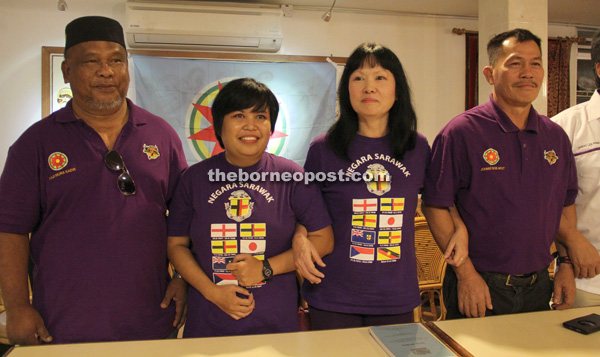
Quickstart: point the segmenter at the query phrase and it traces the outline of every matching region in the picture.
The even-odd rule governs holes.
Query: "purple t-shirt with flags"
[[[331,224],[325,205],[316,185],[306,185],[302,182],[277,180],[277,176],[271,174],[302,172],[302,168],[291,161],[265,152],[257,164],[244,168],[237,167],[227,162],[224,152],[192,166],[183,175],[170,206],[168,230],[170,236],[189,236],[191,240],[190,248],[195,258],[208,277],[217,285],[239,284],[225,266],[239,253],[250,253],[260,260],[273,257],[290,249],[296,222],[303,224],[311,232],[325,228]],[[290,332],[298,330],[297,309],[298,292],[295,271],[276,275],[270,282],[247,288],[253,293],[256,303],[255,309],[249,316],[236,321],[191,286],[188,297],[188,316],[183,337],[198,337]],[[243,181],[226,178],[227,173],[239,174],[240,170],[251,175]],[[217,168],[223,176],[219,177],[215,174],[211,183],[210,172],[216,173]],[[265,174],[264,179],[255,180],[259,174]]]
[[[433,155],[427,178],[423,200],[427,204],[444,207],[456,206],[469,232],[469,256],[478,271],[508,274],[526,274],[546,268],[553,259],[550,253],[550,247],[556,236],[563,207],[574,204],[577,193],[577,173],[569,139],[562,128],[531,108],[526,127],[522,130],[515,126],[490,95],[490,101],[465,112],[450,121],[437,136],[433,145]]]
[[[173,331],[174,303],[166,310],[160,307],[169,279],[166,247],[167,237],[166,211],[168,203],[183,169],[187,166],[180,140],[172,128],[162,119],[136,106],[128,100],[129,118],[113,147],[122,157],[137,187],[136,195],[126,197],[118,190],[117,179],[120,173],[107,168],[103,159],[107,149],[101,137],[90,127],[74,116],[71,104],[30,127],[11,147],[0,183],[0,231],[21,234],[31,233],[30,247],[33,264],[33,305],[40,313],[55,343],[151,339],[163,338]]]
[[[344,182],[340,180],[320,182],[320,187],[333,222],[332,226],[335,237],[334,252],[323,259],[327,266],[319,269],[326,275],[320,284],[304,283],[302,292],[309,305],[324,310],[344,313],[363,314],[399,314],[411,311],[420,303],[414,244],[414,218],[419,194],[422,188],[430,153],[430,149],[425,137],[419,134],[414,149],[406,153],[403,160],[397,160],[391,155],[389,137],[371,138],[357,135],[349,147],[350,162],[337,157],[325,142],[325,135],[314,140],[309,150],[305,166],[306,172],[342,172],[344,177],[349,180],[351,175],[365,175],[366,180]]]

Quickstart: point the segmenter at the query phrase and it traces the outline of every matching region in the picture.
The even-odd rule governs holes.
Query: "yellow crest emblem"
[[[544,150],[544,159],[547,160],[550,165],[552,165],[556,163],[558,159],[558,157],[555,151],[553,150],[548,151]]]
[[[144,144],[143,147],[143,154],[144,152],[147,156],[149,160],[157,159],[160,155],[158,148],[156,145],[148,145]]]

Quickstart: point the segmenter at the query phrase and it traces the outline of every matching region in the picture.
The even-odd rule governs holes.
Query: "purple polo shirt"
[[[574,204],[577,192],[576,170],[569,139],[562,128],[531,108],[527,125],[523,131],[518,129],[490,96],[490,101],[474,108],[454,118],[441,131],[434,141],[432,158],[427,177],[423,199],[426,204],[443,207],[456,206],[469,231],[469,255],[477,271],[517,274],[530,273],[547,267],[551,260],[550,247],[557,233],[563,206]]]
[[[400,314],[412,311],[420,302],[414,236],[414,220],[419,194],[422,190],[427,166],[430,156],[430,149],[425,137],[418,134],[415,148],[407,152],[401,161],[391,155],[389,137],[372,138],[356,135],[349,148],[350,161],[338,158],[328,146],[323,135],[314,140],[308,152],[305,169],[311,172],[337,173],[341,171],[344,176],[372,172],[387,173],[392,179],[388,182],[378,180],[370,182],[333,180],[320,183],[322,193],[333,221],[332,226],[335,238],[334,252],[324,258],[327,267],[318,267],[326,275],[320,284],[311,284],[305,281],[302,290],[303,296],[310,305],[323,310],[345,313],[379,315]]]
[[[210,182],[209,171],[218,169],[222,173],[238,173],[239,168],[227,162],[224,152],[192,166],[183,174],[172,201],[168,221],[169,236],[189,236],[191,240],[191,250],[200,267],[216,285],[239,284],[232,274],[226,269],[226,265],[239,253],[252,254],[259,259],[270,258],[291,249],[292,239],[296,222],[303,224],[311,232],[325,228],[331,224],[325,205],[315,184],[307,185],[301,182],[265,180],[230,181],[225,178],[219,182]],[[188,297],[188,316],[183,337],[199,337],[289,332],[298,330],[297,309],[298,292],[295,271],[277,275],[268,283],[248,288],[254,296],[256,303],[255,309],[249,316],[236,321],[214,304],[205,299],[199,291],[190,286]],[[254,165],[241,169],[246,173],[287,173],[302,172],[302,168],[291,161],[265,152],[260,161]]]
[[[166,247],[166,215],[167,205],[182,170],[187,166],[179,137],[165,121],[138,107],[128,100],[129,118],[113,147],[122,157],[138,188],[135,196],[124,196],[117,188],[118,173],[108,169],[103,160],[107,149],[100,136],[84,122],[75,118],[71,105],[32,125],[11,147],[0,182],[0,231],[21,234],[31,233],[30,247],[33,264],[33,305],[40,313],[55,343],[150,339],[165,338],[173,329],[174,303],[167,309],[159,308],[168,282]]]

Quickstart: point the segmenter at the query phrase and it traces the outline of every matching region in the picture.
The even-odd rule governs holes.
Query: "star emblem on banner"
[[[211,153],[211,156],[217,155],[225,150],[220,146],[216,137],[211,109],[210,106],[203,105],[196,103],[192,103],[192,104],[210,124],[210,126],[201,129],[192,135],[187,138],[193,140],[199,140],[214,143],[214,147]],[[288,136],[288,135],[278,130],[274,130],[270,138],[271,139],[275,139],[284,137]],[[224,87],[220,81],[218,84],[219,91]]]

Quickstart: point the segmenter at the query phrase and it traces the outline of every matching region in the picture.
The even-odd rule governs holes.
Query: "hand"
[[[569,309],[574,303],[576,292],[576,288],[573,269],[570,264],[560,264],[557,268],[554,277],[554,291],[552,302],[552,308],[559,310]]]
[[[444,257],[446,262],[451,265],[455,267],[459,267],[465,262],[468,257],[468,234],[466,230],[461,229],[457,229],[451,237],[445,252],[444,253]]]
[[[599,274],[600,274],[600,255],[597,249],[586,239],[582,235],[582,239],[578,240],[577,244],[572,244],[568,246],[568,253],[573,264],[574,272],[574,276],[578,278],[592,278]]]
[[[231,272],[238,281],[240,286],[253,286],[258,284],[264,280],[264,277],[262,273],[262,269],[263,265],[262,261],[249,254],[237,254],[231,263],[227,264],[226,269],[230,270]]]
[[[295,266],[300,273],[305,279],[314,284],[320,283],[322,278],[324,278],[324,274],[315,268],[315,263],[322,267],[326,266],[322,260],[317,250],[314,246],[308,239],[306,235],[300,234],[296,234],[293,239],[292,250],[293,248]]]
[[[206,298],[217,306],[223,311],[234,319],[237,320],[244,318],[254,311],[255,305],[255,301],[253,295],[245,288],[235,285],[226,285],[220,286],[214,285],[210,294],[207,294]],[[241,294],[249,297],[247,299],[238,297],[237,294]]]
[[[458,305],[460,313],[468,317],[481,317],[485,316],[486,309],[492,310],[493,308],[488,286],[487,285],[479,273],[474,268],[462,276],[458,280]],[[469,260],[468,264],[472,267],[472,264]]]
[[[18,345],[38,345],[43,342],[47,343],[52,341],[52,338],[46,328],[43,320],[38,311],[34,309],[31,305],[27,304],[17,308],[11,308],[10,310],[6,310],[7,316],[7,336],[10,343]]]
[[[188,285],[184,279],[178,278],[173,278],[169,283],[166,290],[165,295],[161,303],[161,308],[165,309],[170,305],[171,300],[175,302],[175,318],[172,325],[178,329],[182,327],[186,321],[187,313],[187,291]]]

